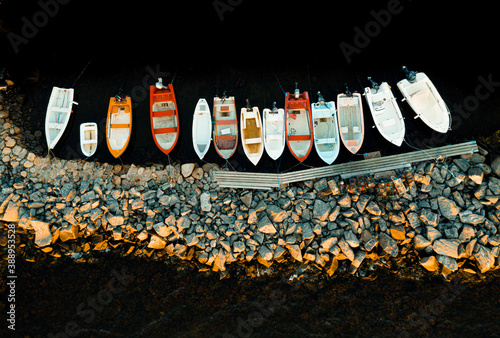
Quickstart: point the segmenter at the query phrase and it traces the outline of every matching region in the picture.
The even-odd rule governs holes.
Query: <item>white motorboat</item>
[[[89,157],[93,155],[96,151],[98,143],[98,127],[96,123],[92,122],[82,123],[80,126],[80,140],[81,150],[85,157]]]
[[[340,148],[339,132],[338,128],[335,101],[326,102],[320,92],[318,92],[318,102],[311,104],[311,108],[313,123],[313,131],[315,148],[320,158],[328,164],[332,164],[338,156]]]
[[[77,103],[73,101],[74,95],[74,89],[70,88],[71,89],[53,87],[49,101],[46,115],[45,128],[46,137],[48,149],[50,150],[54,148],[64,133],[70,119],[72,111],[72,106]]]
[[[276,108],[276,103],[273,103],[273,110],[267,108],[263,110],[263,129],[264,147],[267,153],[273,160],[277,160],[282,154],[284,150],[286,143],[285,136],[285,132],[284,109],[280,108],[281,109]]]
[[[434,85],[424,73],[410,71],[403,65],[403,70],[407,78],[399,81],[397,85],[405,99],[412,108],[416,114],[415,118],[419,118],[431,128],[439,132],[444,133],[448,132],[451,128],[451,115],[450,111]]]
[[[345,146],[351,153],[356,154],[361,147],[364,139],[364,124],[362,102],[360,93],[351,93],[346,86],[346,92],[338,95],[337,99],[338,121],[341,138]]]
[[[262,123],[258,107],[251,108],[247,99],[247,107],[241,109],[240,122],[242,145],[247,158],[256,166],[263,154],[264,149],[264,145],[262,133]]]
[[[365,98],[370,109],[375,125],[382,136],[390,142],[399,147],[403,142],[405,134],[405,124],[400,109],[388,83],[384,81],[380,86],[369,77],[368,79],[371,83],[372,87],[366,87],[364,93]]]
[[[209,106],[207,102],[204,98],[199,99],[195,108],[193,119],[192,132],[192,137],[194,149],[199,158],[202,159],[208,151],[209,149],[212,138],[212,123]]]

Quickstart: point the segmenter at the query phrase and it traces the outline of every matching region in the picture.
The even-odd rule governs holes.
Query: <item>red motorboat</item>
[[[302,93],[296,88],[293,95],[287,92],[285,95],[285,113],[286,123],[285,125],[287,146],[296,159],[302,162],[307,158],[311,151],[313,144],[313,131],[309,97],[307,91]]]
[[[155,86],[150,86],[150,113],[153,138],[159,149],[164,153],[168,155],[175,146],[177,142],[179,134],[179,123],[176,100],[173,85],[164,86],[160,77]]]

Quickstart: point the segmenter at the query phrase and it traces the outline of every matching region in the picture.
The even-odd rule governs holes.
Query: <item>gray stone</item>
[[[371,198],[369,195],[363,194],[359,197],[359,198],[357,202],[356,201],[356,206],[360,214],[362,214]]]
[[[158,222],[153,225],[153,227],[157,234],[162,237],[166,238],[172,233],[172,229],[163,222]]]
[[[351,265],[349,268],[349,273],[355,273],[361,265],[364,260],[366,256],[366,252],[362,250],[358,250],[355,254],[354,260],[352,260]]]
[[[494,195],[500,195],[500,179],[498,179],[494,177],[491,177],[489,178],[488,187]]]
[[[268,205],[266,209],[267,214],[270,219],[275,223],[281,223],[286,218],[287,214],[288,213],[275,205]]]
[[[426,227],[427,232],[427,236],[428,240],[432,242],[440,238],[442,238],[442,235],[440,231],[433,227],[429,226]]]
[[[456,205],[454,201],[451,200],[441,196],[440,195],[437,199],[440,212],[444,217],[451,221],[455,220],[460,211],[460,208]]]
[[[473,214],[471,210],[466,210],[464,211],[459,213],[460,222],[462,223],[476,225],[483,223],[484,223],[485,219],[485,217],[481,215]]]
[[[295,244],[291,245],[287,245],[286,247],[290,253],[292,257],[296,260],[300,262],[302,262],[303,259],[301,250],[299,245]]]
[[[70,240],[74,240],[78,238],[78,236],[79,226],[75,224],[68,224],[63,227],[59,229],[59,239],[64,242]]]
[[[154,235],[151,235],[150,241],[147,247],[153,249],[161,249],[165,248],[166,244],[166,241],[162,238],[158,236],[153,234]]]
[[[39,247],[43,247],[51,244],[52,240],[52,235],[50,231],[49,224],[50,223],[35,220],[31,220],[31,222],[30,223],[35,232],[35,244],[39,246]]]
[[[210,194],[206,192],[203,192],[200,196],[200,206],[202,211],[206,212],[210,212],[212,205],[210,201]]]
[[[491,168],[493,173],[499,177],[500,177],[500,157],[499,155],[491,164]]]
[[[351,198],[349,194],[346,194],[339,198],[337,202],[340,207],[343,208],[350,208],[351,206]]]
[[[481,272],[482,273],[484,273],[492,268],[493,268],[495,262],[495,258],[491,253],[490,249],[489,249],[484,246],[480,244],[477,244],[478,248],[477,253],[476,251],[473,255],[476,260],[477,265]]]
[[[379,242],[378,241],[375,237],[372,237],[371,239],[367,241],[364,245],[364,247],[366,251],[370,251],[374,249]]]
[[[353,232],[349,230],[344,233],[344,238],[351,248],[356,248],[360,246],[360,244],[359,240],[355,234],[353,234]]]
[[[475,237],[475,235],[476,231],[475,231],[474,227],[473,227],[469,225],[464,225],[458,239],[462,243],[470,241],[471,239]]]
[[[478,167],[474,166],[469,169],[467,173],[470,180],[472,180],[475,184],[480,185],[482,184],[484,176],[484,172]]]
[[[190,218],[186,216],[183,216],[178,219],[177,218],[176,224],[178,232],[180,233],[187,229],[191,226],[191,220]]]
[[[431,245],[431,242],[421,235],[420,234],[416,236],[415,236],[413,240],[414,242],[414,246],[416,250],[421,250]]]
[[[269,261],[273,259],[273,251],[270,250],[267,245],[263,245],[259,247],[258,253],[264,260]]]
[[[245,250],[245,243],[242,241],[235,241],[233,244],[233,252],[237,253],[244,252]]]
[[[437,258],[437,260],[445,267],[450,271],[452,272],[458,270],[458,265],[456,259],[452,257],[445,255],[439,255],[438,253]]]
[[[244,203],[247,208],[250,208],[252,203],[253,195],[251,191],[250,192],[243,194],[245,195],[240,196],[240,200]]]
[[[415,229],[421,225],[421,221],[417,213],[413,212],[409,212],[406,216],[409,224],[413,229]]]
[[[348,243],[343,239],[341,239],[338,243],[338,245],[346,257],[351,261],[353,261],[355,256],[354,253],[354,252]]]
[[[426,208],[422,210],[419,217],[420,217],[420,219],[424,224],[432,226],[437,226],[438,222],[438,214],[431,212],[430,209],[426,209]]]
[[[186,163],[181,166],[181,173],[184,178],[185,178],[189,177],[192,173],[196,165],[195,163]]]
[[[317,199],[314,204],[313,212],[313,216],[314,218],[319,220],[320,221],[325,221],[328,217],[330,213],[331,208],[329,203],[326,203],[321,200]]]
[[[377,203],[373,202],[375,201],[370,201],[366,207],[366,211],[371,214],[375,216],[380,216],[381,214],[381,210]]]
[[[15,203],[11,201],[9,201],[6,209],[2,218],[3,222],[18,222],[19,220],[19,202]]]
[[[434,272],[432,271],[437,271],[439,270],[439,266],[438,261],[437,261],[435,256],[431,256],[427,257],[424,257],[419,260],[419,262],[423,267],[429,271]]]
[[[460,241],[456,239],[438,239],[433,242],[432,246],[434,251],[438,254],[448,256],[454,258],[459,258],[459,251]]]
[[[396,240],[401,240],[401,241],[405,240],[405,237],[406,233],[404,225],[393,225],[390,229],[391,237]]]
[[[257,227],[260,232],[268,234],[273,234],[277,232],[275,227],[266,214],[263,214],[260,218],[257,224]]]
[[[113,216],[108,218],[108,223],[113,226],[120,226],[124,224],[124,217],[122,216]]]
[[[458,159],[454,159],[453,161],[463,172],[467,172],[470,166],[469,162],[466,159],[462,158],[456,158]]]
[[[396,241],[385,233],[380,233],[378,237],[379,242],[382,249],[388,254],[396,258],[399,253],[399,250]]]

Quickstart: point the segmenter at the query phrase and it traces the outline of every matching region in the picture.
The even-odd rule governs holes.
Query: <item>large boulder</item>
[[[31,223],[32,228],[35,230],[35,244],[39,246],[39,247],[43,247],[48,245],[51,243],[52,239],[52,235],[49,228],[49,223],[35,220],[32,220]]]
[[[388,254],[396,258],[399,253],[399,251],[397,243],[393,238],[384,233],[380,233],[378,237],[379,243],[382,249]]]
[[[460,211],[460,209],[456,204],[455,202],[442,196],[438,196],[438,203],[439,209],[442,215],[446,218],[451,221],[455,220]]]
[[[434,241],[432,245],[434,251],[438,254],[443,255],[454,258],[459,258],[459,251],[460,241],[456,239],[439,239],[435,241]]]

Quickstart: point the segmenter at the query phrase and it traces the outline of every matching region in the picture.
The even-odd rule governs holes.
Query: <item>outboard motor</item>
[[[249,99],[246,99],[247,106],[246,107],[247,112],[248,111],[252,111],[251,107],[250,106]]]
[[[278,108],[276,106],[276,102],[273,102],[273,107],[271,112],[273,113],[277,113],[278,112]]]
[[[122,101],[124,100],[123,93],[123,89],[119,89],[118,94],[115,95],[115,99],[118,101]]]
[[[168,88],[163,85],[163,83],[162,78],[158,78],[158,82],[155,85],[157,89],[165,89]]]
[[[350,97],[351,95],[352,97],[352,94],[349,89],[347,85],[347,83],[345,83],[345,89],[346,87],[345,91],[345,95]]]
[[[224,103],[227,97],[226,96],[226,91],[224,91],[222,97],[222,103]]]
[[[373,88],[377,90],[377,92],[380,87],[379,84],[374,81],[373,81],[371,77],[368,77],[368,79],[370,82]]]
[[[321,105],[325,105],[325,101],[323,97],[320,92],[320,91],[317,92],[318,96],[318,103]]]
[[[414,71],[410,71],[406,68],[408,67],[403,66],[403,71],[407,79],[410,83],[412,83],[416,81],[416,73]]]
[[[297,100],[300,96],[300,91],[297,87],[298,83],[296,81],[295,83],[295,87],[294,96]]]

